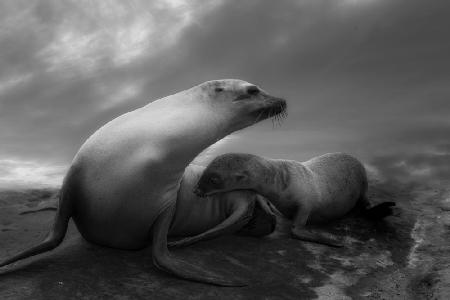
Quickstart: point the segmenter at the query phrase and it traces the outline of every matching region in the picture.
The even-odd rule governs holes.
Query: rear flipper
[[[50,211],[59,209],[55,206],[49,206],[45,207],[42,207],[37,209],[33,209],[22,211],[18,214],[20,215],[23,215],[33,213],[44,211]]]
[[[312,228],[310,224],[308,227],[310,228],[305,228],[305,226],[309,217],[311,210],[309,206],[304,205],[304,206],[298,208],[293,220],[293,224],[291,228],[291,233],[292,237],[297,239],[326,245],[336,247],[344,247],[343,242],[336,237],[329,233],[324,231],[320,228]]]
[[[363,216],[371,220],[380,220],[388,216],[393,215],[393,207],[396,205],[395,202],[384,202],[379,204],[365,210],[362,213]]]
[[[181,247],[189,245],[199,241],[211,239],[222,235],[227,234],[233,233],[237,231],[247,224],[250,218],[253,209],[248,202],[241,202],[237,204],[234,210],[229,217],[219,224],[213,228],[202,233],[191,237],[183,238],[179,240],[168,243],[168,247]]]
[[[344,243],[340,239],[333,235],[327,232],[321,230],[317,228],[312,229],[293,227],[291,231],[292,236],[297,239],[305,241],[317,243],[329,246],[336,247],[343,247]]]
[[[69,199],[64,199],[60,198],[62,199],[60,207],[56,215],[53,227],[51,231],[44,240],[39,244],[14,256],[10,258],[0,262],[0,267],[2,267],[22,259],[36,255],[53,249],[59,245],[62,241],[64,237],[67,230],[68,223],[71,216],[71,207]]]
[[[175,210],[175,205],[172,205],[160,214],[152,227],[152,233],[153,237],[152,246],[152,255],[154,263],[159,269],[184,279],[221,286],[244,286],[246,285],[236,280],[229,280],[208,271],[198,266],[196,266],[182,260],[172,257],[169,252],[167,246],[167,235]]]

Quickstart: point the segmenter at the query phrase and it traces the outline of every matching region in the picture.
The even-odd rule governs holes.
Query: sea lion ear
[[[218,93],[224,91],[224,88],[222,87],[215,87],[215,89],[214,89],[216,93]]]

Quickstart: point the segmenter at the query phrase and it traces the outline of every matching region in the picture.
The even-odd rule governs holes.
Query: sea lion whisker
[[[281,126],[281,115],[279,114],[277,114],[277,122],[278,126]]]
[[[280,126],[281,124],[284,120],[286,116],[285,117],[285,113],[283,110],[280,115]]]
[[[273,109],[271,109],[270,112],[270,117],[272,121],[273,127],[274,129],[275,127],[275,125],[277,121],[277,114],[275,114]]]
[[[261,115],[262,117],[263,111],[261,111],[258,115],[255,121],[254,122],[254,123],[258,123],[260,119]]]
[[[282,104],[280,102],[279,106],[281,111],[279,115],[279,125],[281,126],[284,116],[284,109]]]
[[[284,108],[281,114],[281,118],[283,122],[286,117],[287,119],[287,112]]]

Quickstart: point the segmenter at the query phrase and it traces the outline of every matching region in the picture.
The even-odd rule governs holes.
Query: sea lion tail
[[[390,202],[384,202],[376,205],[363,211],[363,216],[369,219],[374,220],[379,220],[391,215],[393,215],[393,207],[396,205],[395,202],[388,201]]]
[[[229,280],[206,270],[199,266],[195,265],[174,257],[169,252],[167,246],[167,236],[168,230],[171,224],[175,209],[175,205],[172,205],[161,213],[153,225],[152,236],[153,234],[152,249],[152,256],[154,265],[161,270],[187,280],[211,284],[219,286],[245,286],[245,284],[237,280]]]
[[[64,197],[64,193],[61,193],[59,207],[56,214],[54,224],[52,229],[44,240],[39,244],[16,255],[0,262],[0,267],[2,267],[22,259],[36,255],[53,249],[59,245],[62,241],[64,237],[67,230],[69,220],[72,214],[72,207],[71,203],[70,198]]]

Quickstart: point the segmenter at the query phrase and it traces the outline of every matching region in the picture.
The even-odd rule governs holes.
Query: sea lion
[[[185,168],[204,149],[232,132],[249,126],[259,121],[285,113],[286,100],[269,95],[255,85],[241,80],[226,79],[206,82],[184,91],[154,101],[141,108],[124,114],[107,123],[91,135],[79,149],[63,181],[58,208],[53,227],[48,236],[38,245],[0,263],[0,267],[21,259],[53,249],[62,242],[67,229],[68,221],[72,217],[82,236],[92,243],[120,249],[140,249],[152,243],[152,256],[154,264],[160,269],[185,279],[225,286],[242,286],[242,282],[227,279],[170,255],[167,246],[167,235],[175,214],[177,194]]]
[[[337,238],[317,228],[312,229],[310,225],[322,224],[344,216],[356,207],[360,207],[365,215],[369,217],[382,217],[392,214],[391,206],[396,204],[392,202],[385,202],[371,208],[367,196],[368,182],[364,166],[355,158],[347,154],[341,153],[332,153],[319,156],[304,162],[299,162],[294,160],[272,159],[250,154],[229,153],[217,157],[209,164],[200,179],[194,191],[199,196],[210,196],[217,193],[228,192],[232,190],[252,190],[264,196],[285,216],[293,221],[291,229],[292,236],[298,239],[339,247],[343,246],[342,242]],[[310,228],[304,227],[308,224]]]

